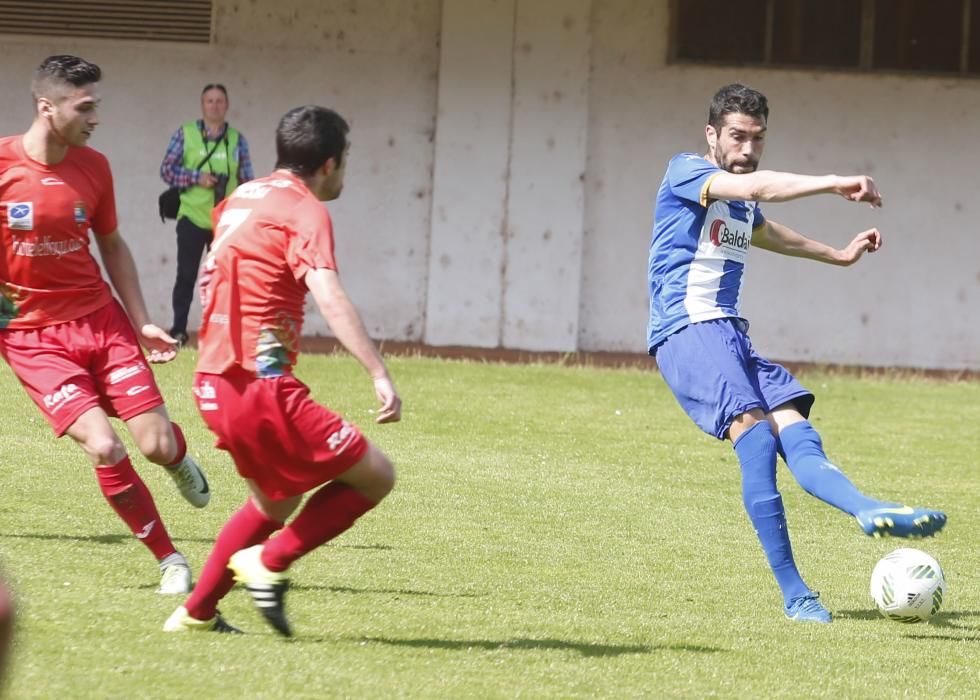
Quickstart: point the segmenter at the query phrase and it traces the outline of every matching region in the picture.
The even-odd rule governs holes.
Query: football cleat
[[[163,626],[163,632],[212,632],[234,634],[244,634],[241,630],[227,623],[218,612],[214,618],[207,620],[198,620],[190,616],[184,606],[180,606],[172,613]]]
[[[199,466],[188,453],[179,464],[173,467],[167,467],[166,471],[174,481],[183,497],[192,505],[197,508],[204,508],[210,501],[210,492],[208,483],[203,472]]]
[[[288,579],[284,573],[270,571],[261,562],[262,545],[257,545],[237,552],[231,556],[228,567],[234,572],[235,580],[244,584],[256,607],[269,624],[280,634],[286,637],[292,636],[291,628],[285,614],[284,599],[288,586]]]
[[[832,623],[832,614],[818,601],[819,593],[811,592],[811,593],[793,598],[785,608],[785,614],[787,618],[791,620],[805,622]]]
[[[897,505],[861,511],[857,513],[855,517],[865,534],[878,538],[883,537],[923,538],[933,536],[945,526],[947,519],[946,513],[934,510]]]
[[[190,567],[185,563],[178,562],[165,566],[162,570],[161,582],[157,592],[162,595],[179,595],[191,593],[192,585],[192,577]]]

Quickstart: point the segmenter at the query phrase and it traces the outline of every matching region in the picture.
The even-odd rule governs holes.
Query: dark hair
[[[79,87],[101,81],[101,69],[96,65],[76,56],[70,55],[53,55],[43,60],[36,70],[31,85],[32,94],[35,100],[41,97],[53,98],[56,92],[63,92],[66,86]]]
[[[301,176],[310,176],[330,158],[334,158],[337,166],[341,166],[347,144],[348,124],[339,114],[327,108],[311,105],[293,108],[283,116],[278,125],[276,133],[277,168],[287,169]]]
[[[221,91],[224,95],[227,101],[228,97],[228,93],[224,85],[219,83],[210,83],[205,85],[201,93],[202,97],[208,91],[213,89],[217,89]]]
[[[768,120],[769,110],[767,98],[760,92],[739,83],[734,83],[723,87],[717,91],[712,100],[709,111],[708,124],[719,130],[723,124],[725,115],[733,113],[743,114],[752,117]]]

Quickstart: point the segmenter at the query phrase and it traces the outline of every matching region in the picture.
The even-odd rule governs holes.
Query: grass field
[[[945,611],[928,625],[906,626],[884,620],[871,607],[866,586],[876,559],[903,543],[865,539],[852,520],[802,493],[781,465],[780,478],[800,569],[837,618],[830,626],[794,624],[782,618],[780,598],[740,502],[738,468],[731,449],[696,431],[654,372],[545,365],[513,366],[400,357],[389,362],[406,403],[402,424],[372,425],[373,394],[365,374],[346,356],[306,356],[298,372],[318,397],[356,422],[395,459],[400,481],[390,498],[339,539],[296,564],[288,603],[297,638],[283,641],[267,628],[238,589],[221,606],[226,618],[248,631],[245,637],[166,635],[159,628],[179,601],[156,595],[157,566],[104,504],[85,458],[69,440],[56,441],[5,366],[1,369],[0,566],[17,594],[19,621],[7,693],[10,698],[302,698],[849,697],[886,696],[977,697],[980,652],[980,384],[808,374],[802,379],[819,395],[813,418],[831,455],[868,493],[947,509],[951,523],[940,537],[919,544],[942,562],[950,585]],[[217,451],[194,409],[188,388],[195,355],[187,353],[156,375],[212,484],[214,499],[204,512],[187,507],[157,467],[135,459],[177,543],[198,570],[220,525],[246,495],[226,455]]]

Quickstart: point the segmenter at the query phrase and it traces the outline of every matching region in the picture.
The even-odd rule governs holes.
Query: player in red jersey
[[[60,55],[46,58],[36,71],[32,85],[37,114],[26,134],[0,139],[0,352],[56,433],[74,438],[91,460],[103,495],[132,532],[157,558],[162,574],[160,593],[179,594],[189,591],[191,579],[188,563],[174,547],[145,484],[135,472],[124,447],[108,421],[109,416],[123,419],[144,457],[166,468],[184,497],[196,507],[205,507],[210,497],[206,478],[188,453],[180,428],[171,422],[139,343],[147,347],[150,362],[167,362],[176,356],[175,340],[150,321],[141,292],[134,260],[118,230],[112,177],[106,157],[85,145],[98,123],[100,67],[74,56]],[[89,249],[89,231],[93,232],[105,268],[122,305],[116,301]]]
[[[400,420],[401,402],[382,359],[337,277],[331,219],[322,202],[340,196],[348,148],[348,124],[334,111],[309,105],[288,111],[276,128],[277,168],[270,176],[243,184],[214,211],[216,235],[201,279],[203,316],[194,391],[200,413],[251,488],[251,496],[222,529],[192,595],[166,620],[164,631],[235,631],[218,615],[217,604],[237,580],[243,582],[262,616],[282,635],[291,635],[283,600],[287,585],[285,572],[292,562],[348,529],[356,519],[379,503],[394,486],[393,464],[351,424],[310,398],[308,388],[293,376],[303,321],[304,300],[308,290],[337,337],[369,373],[381,407],[376,419],[380,423]],[[317,489],[288,526],[283,525],[309,490]]]
[[[8,591],[3,582],[3,578],[0,578],[0,693],[3,689],[3,680],[6,661],[8,657],[13,630],[14,618],[14,610]]]

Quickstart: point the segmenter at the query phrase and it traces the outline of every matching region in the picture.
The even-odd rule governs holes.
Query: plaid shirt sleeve
[[[183,128],[181,127],[173,134],[168,145],[160,170],[160,175],[163,181],[170,186],[185,189],[197,183],[198,173],[182,166],[184,145]]]
[[[239,133],[237,161],[238,159],[238,180],[240,184],[254,179],[254,175],[248,143],[243,134]]]

